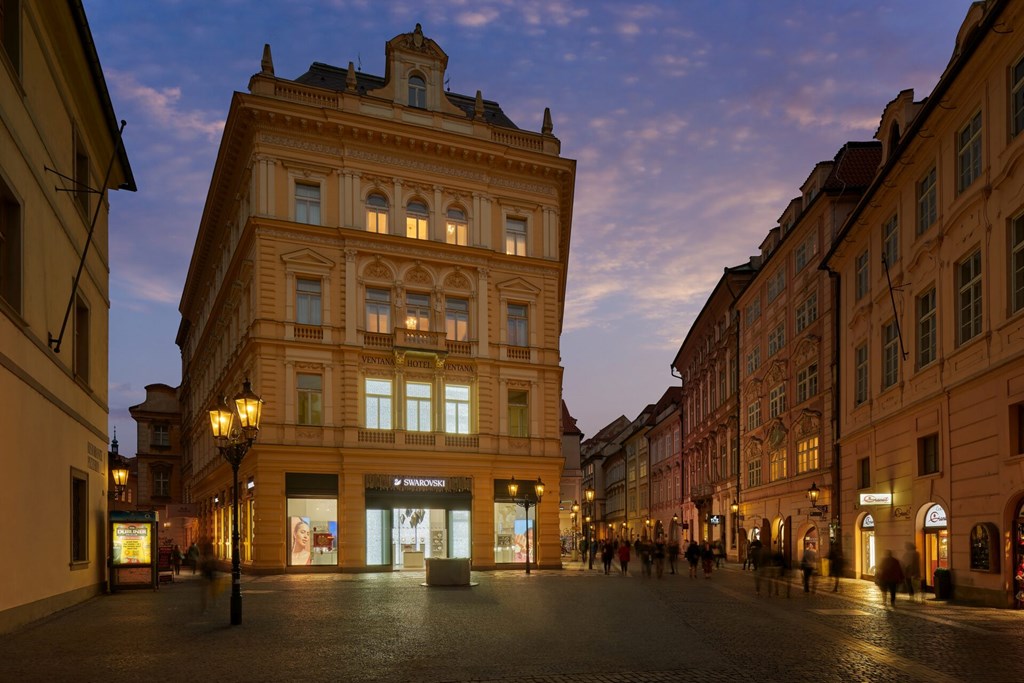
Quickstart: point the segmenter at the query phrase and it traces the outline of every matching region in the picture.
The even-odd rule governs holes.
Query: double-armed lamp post
[[[591,486],[584,489],[584,497],[586,504],[586,521],[587,525],[586,534],[587,541],[586,546],[586,550],[588,557],[588,565],[589,569],[593,569],[594,551],[590,545],[597,540],[593,538],[593,527],[591,523],[595,516],[594,505],[595,491]]]
[[[508,484],[508,493],[510,498],[518,504],[524,507],[526,520],[526,527],[524,535],[526,548],[525,569],[525,574],[530,574],[530,550],[531,540],[529,530],[529,510],[531,505],[538,506],[544,493],[545,486],[539,476],[534,485],[535,500],[532,500],[524,490],[523,497],[518,496],[520,486],[513,475]],[[537,526],[539,527],[539,516],[535,514],[535,518],[538,522]],[[534,541],[538,534],[534,533]]]
[[[232,467],[233,478],[232,497],[233,505],[232,528],[232,587],[230,599],[230,625],[240,625],[242,620],[240,577],[238,469],[244,457],[256,438],[259,428],[263,404],[263,400],[253,392],[248,378],[246,378],[241,392],[234,397],[234,409],[230,406],[226,397],[222,399],[220,405],[209,411],[211,426],[216,445],[221,454]],[[238,427],[233,424],[237,415]]]

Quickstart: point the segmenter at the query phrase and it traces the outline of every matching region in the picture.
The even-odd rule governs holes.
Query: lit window
[[[527,255],[527,227],[526,220],[517,218],[508,218],[506,221],[506,254],[512,255],[523,256]]]
[[[917,184],[917,234],[919,235],[926,231],[937,219],[936,169],[934,165]]]
[[[957,136],[958,191],[962,192],[981,175],[981,115],[979,111],[964,128],[960,130]]]
[[[321,325],[321,281],[298,278],[296,282],[296,322],[300,324],[317,326]]]
[[[522,304],[508,304],[507,309],[508,318],[507,322],[508,328],[508,337],[507,344],[514,346],[529,346],[528,331],[527,306]]]
[[[817,469],[819,465],[819,438],[816,436],[799,441],[797,445],[797,473],[802,473]]]
[[[787,452],[785,448],[781,448],[772,452],[769,457],[769,481],[777,481],[787,476]]]
[[[314,225],[320,225],[320,185],[314,184],[295,182],[295,222]]]
[[[748,461],[748,479],[747,483],[748,487],[758,486],[762,484],[762,465],[761,460],[758,456]]]
[[[528,423],[528,394],[526,391],[514,390],[509,390],[508,395],[508,411],[509,435],[513,437],[527,437],[529,434]]]
[[[463,299],[446,298],[446,335],[448,340],[453,341],[468,341],[469,335],[469,302]]]
[[[367,231],[380,234],[388,234],[388,213],[389,207],[388,200],[381,194],[374,193],[368,196],[366,202],[366,227]]]
[[[11,308],[20,313],[21,309],[21,269],[22,261],[21,238],[22,233],[21,220],[21,206],[1,177],[0,179],[0,296]]]
[[[298,390],[298,424],[305,425],[323,425],[322,402],[322,376],[318,374],[297,374],[296,378]]]
[[[392,429],[392,384],[391,380],[366,379],[365,383],[366,399],[366,428],[371,429],[377,429],[388,430]]]
[[[446,242],[449,244],[462,245],[464,246],[468,244],[468,225],[465,212],[457,208],[452,208],[447,211],[446,230]]]
[[[406,219],[407,237],[411,238],[424,240],[428,239],[428,210],[426,205],[421,202],[413,201],[407,205],[406,214]]]
[[[445,385],[445,432],[452,434],[470,434],[470,387],[462,385]]]
[[[407,431],[426,432],[432,431],[431,410],[431,384],[425,383],[408,382],[406,386],[406,427]]]
[[[786,394],[785,383],[778,385],[769,391],[769,418],[775,418],[782,414],[786,409]]]
[[[405,325],[406,329],[413,330],[427,331],[431,328],[429,322],[430,316],[430,295],[408,292],[406,302],[406,313]]]
[[[409,78],[408,93],[408,105],[411,107],[422,108],[426,108],[426,85],[424,79],[418,75],[414,75]]]
[[[882,326],[882,388],[885,389],[895,385],[899,378],[899,342],[896,321],[892,320]]]
[[[868,251],[864,251],[855,258],[855,292],[854,296],[855,300],[859,300],[865,296],[868,292],[869,286],[869,255]]]
[[[936,346],[937,342],[936,335],[936,291],[934,286],[917,298],[917,368],[925,367],[936,359],[937,351]]]
[[[386,290],[374,289],[366,289],[366,332],[391,334],[392,330],[390,319],[390,292]]]
[[[882,243],[883,257],[887,265],[892,266],[899,258],[899,224],[897,215],[895,214],[882,226]]]
[[[813,363],[797,372],[797,403],[801,403],[818,394],[818,367],[817,363]]]
[[[856,347],[854,354],[854,372],[855,376],[854,397],[854,405],[860,405],[866,402],[868,398],[868,349],[866,344]]]
[[[978,250],[957,265],[958,305],[958,344],[963,344],[980,334],[982,325],[982,292],[981,269],[981,254]]]

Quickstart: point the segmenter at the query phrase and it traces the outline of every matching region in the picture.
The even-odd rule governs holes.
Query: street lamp
[[[816,482],[812,482],[811,486],[807,492],[807,496],[811,503],[813,509],[818,509],[818,505],[817,502],[820,495],[820,489],[817,487]]]
[[[516,481],[513,475],[508,484],[508,493],[514,502],[524,507],[526,520],[525,541],[526,548],[525,569],[526,574],[530,574],[530,549],[529,520],[529,509],[532,504],[539,505],[544,492],[544,484],[539,476],[534,486],[535,498],[535,504],[525,492],[522,498],[518,498],[519,485]],[[539,518],[535,513],[535,517],[539,532]],[[534,537],[536,540],[536,533]]]
[[[572,528],[573,536],[572,543],[573,541],[573,561],[578,557],[578,535],[577,524],[579,520],[580,506],[578,502],[574,499],[571,509]]]
[[[244,457],[256,438],[259,428],[263,404],[263,400],[253,392],[248,378],[246,378],[241,392],[234,397],[234,409],[230,406],[226,397],[222,399],[220,405],[209,411],[213,436],[217,447],[221,454],[232,467],[233,480],[232,497],[233,506],[232,529],[232,590],[230,598],[230,625],[240,625],[242,620],[240,581],[240,573],[238,479],[238,469]],[[233,423],[237,414],[240,426],[236,429]]]
[[[114,499],[119,499],[125,490],[129,474],[129,470],[126,464],[118,458],[111,468],[111,474],[114,488],[113,495]]]
[[[595,516],[594,503],[596,491],[591,487],[586,487],[584,491],[584,496],[587,507],[587,514],[586,518],[587,528],[586,532],[587,545],[588,565],[589,569],[593,570],[593,563],[594,553],[591,547],[593,527],[591,523]]]

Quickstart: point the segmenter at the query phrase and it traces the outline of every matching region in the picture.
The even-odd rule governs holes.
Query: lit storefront
[[[946,511],[940,504],[931,504],[924,516],[923,528],[925,573],[924,577],[928,586],[933,587],[935,569],[949,569],[949,536]]]

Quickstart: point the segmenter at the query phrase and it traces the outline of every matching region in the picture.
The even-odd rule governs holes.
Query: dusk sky
[[[140,191],[111,193],[110,425],[116,429],[122,455],[136,454],[136,432],[127,407],[143,402],[147,383],[180,384],[180,355],[174,341],[180,318],[178,306],[232,92],[246,90],[250,76],[259,71],[264,42],[271,45],[277,77],[295,79],[315,60],[344,68],[352,60],[366,73],[383,76],[385,42],[418,24],[447,53],[450,90],[495,100],[518,127],[539,132],[545,106],[550,108],[563,156],[578,160],[564,325],[561,343],[565,401],[587,437],[623,413],[631,419],[677,381],[669,372],[671,360],[724,268],[747,261],[818,161],[831,159],[846,140],[871,140],[886,102],[910,87],[918,100],[931,91],[952,55],[956,35],[970,3],[966,0],[666,0],[649,2],[570,0],[349,0],[248,2],[241,0],[85,0],[84,4],[117,116],[126,120],[125,145]]]

